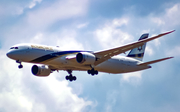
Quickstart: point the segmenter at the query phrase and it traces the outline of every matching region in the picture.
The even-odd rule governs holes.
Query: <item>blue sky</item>
[[[161,0],[155,1],[145,0],[139,0],[135,1],[131,0],[76,0],[28,0],[24,1],[20,0],[0,0],[0,58],[1,62],[0,69],[0,112],[10,112],[14,111],[23,112],[34,112],[38,111],[47,112],[113,112],[157,112],[161,111],[168,112],[179,112],[180,108],[180,72],[179,68],[180,64],[180,46],[179,41],[180,19],[180,0]],[[55,46],[60,46],[61,49],[68,50],[88,50],[97,51],[120,46],[132,42],[137,41],[142,33],[149,33],[151,36],[171,30],[176,30],[175,32],[161,38],[148,43],[146,48],[146,52],[143,62],[170,56],[174,56],[175,58],[152,65],[152,68],[144,71],[124,74],[111,74],[101,73],[97,76],[92,77],[85,72],[74,71],[73,74],[77,76],[77,81],[73,82],[66,81],[64,77],[68,74],[65,71],[55,72],[48,77],[43,78],[33,76],[31,73],[32,64],[23,63],[24,67],[22,70],[19,70],[15,61],[7,58],[5,54],[12,45],[22,43],[34,43]]]

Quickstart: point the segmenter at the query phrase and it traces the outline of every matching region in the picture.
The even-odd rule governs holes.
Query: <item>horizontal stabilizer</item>
[[[164,58],[160,59],[147,62],[138,64],[138,66],[143,66],[155,63],[169,59],[174,58],[172,57],[166,57],[168,58]]]

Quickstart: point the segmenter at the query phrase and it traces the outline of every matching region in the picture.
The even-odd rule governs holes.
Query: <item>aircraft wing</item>
[[[158,38],[173,32],[176,30],[172,30],[174,31],[171,31],[164,33],[158,35],[153,37],[144,39],[139,41],[128,44],[120,47],[108,50],[97,52],[94,53],[95,56],[96,54],[97,60],[94,64],[95,66],[109,59],[114,56],[119,54],[124,53],[127,51],[132,50],[130,49],[136,48],[143,45],[145,43]]]
[[[164,58],[160,59],[147,62],[138,64],[138,66],[144,66],[155,63],[169,59],[174,58],[172,57],[166,57],[168,58]]]

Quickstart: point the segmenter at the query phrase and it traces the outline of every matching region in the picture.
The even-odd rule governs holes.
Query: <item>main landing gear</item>
[[[67,81],[68,80],[71,81],[71,82],[76,80],[77,79],[75,75],[74,77],[72,74],[72,70],[67,70],[67,71],[69,75],[68,75],[65,77]],[[87,71],[89,75],[90,74],[93,76],[98,74],[98,71],[96,69],[95,71],[93,67],[92,69]]]
[[[92,69],[87,71],[89,75],[90,73],[92,76],[97,75],[98,75],[98,71],[96,69],[95,71],[93,67]]]
[[[23,68],[22,62],[18,60],[15,62],[20,64],[18,67],[19,69]]]
[[[67,79],[65,80],[74,81],[77,79],[75,75],[74,77],[72,74],[72,70],[67,70],[67,71],[69,75],[69,76],[64,77]]]

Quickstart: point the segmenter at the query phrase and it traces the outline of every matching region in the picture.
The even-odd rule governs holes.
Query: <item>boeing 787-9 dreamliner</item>
[[[98,52],[74,50],[65,51],[57,47],[47,46],[43,45],[29,44],[20,44],[12,46],[7,54],[8,57],[12,59],[16,60],[16,62],[20,64],[18,67],[23,68],[22,62],[34,63],[40,65],[33,65],[31,71],[32,69],[32,73],[36,76],[49,76],[53,71],[57,70],[63,70],[67,71],[69,75],[65,76],[66,80],[72,81],[76,81],[76,76],[73,76],[72,73],[73,70],[82,71],[86,71],[93,76],[98,74],[98,72],[102,72],[115,74],[133,72],[151,68],[150,64],[151,64],[172,58],[174,57],[169,57],[151,61],[147,62],[142,62],[145,50],[146,44],[146,42],[153,40],[168,34],[174,32],[175,30],[172,31],[160,34],[156,36],[149,38],[148,37],[149,34],[143,34],[137,42],[135,42],[119,47],[107,50],[99,51]],[[124,53],[130,50],[131,50],[127,56],[119,56],[118,54]]]

